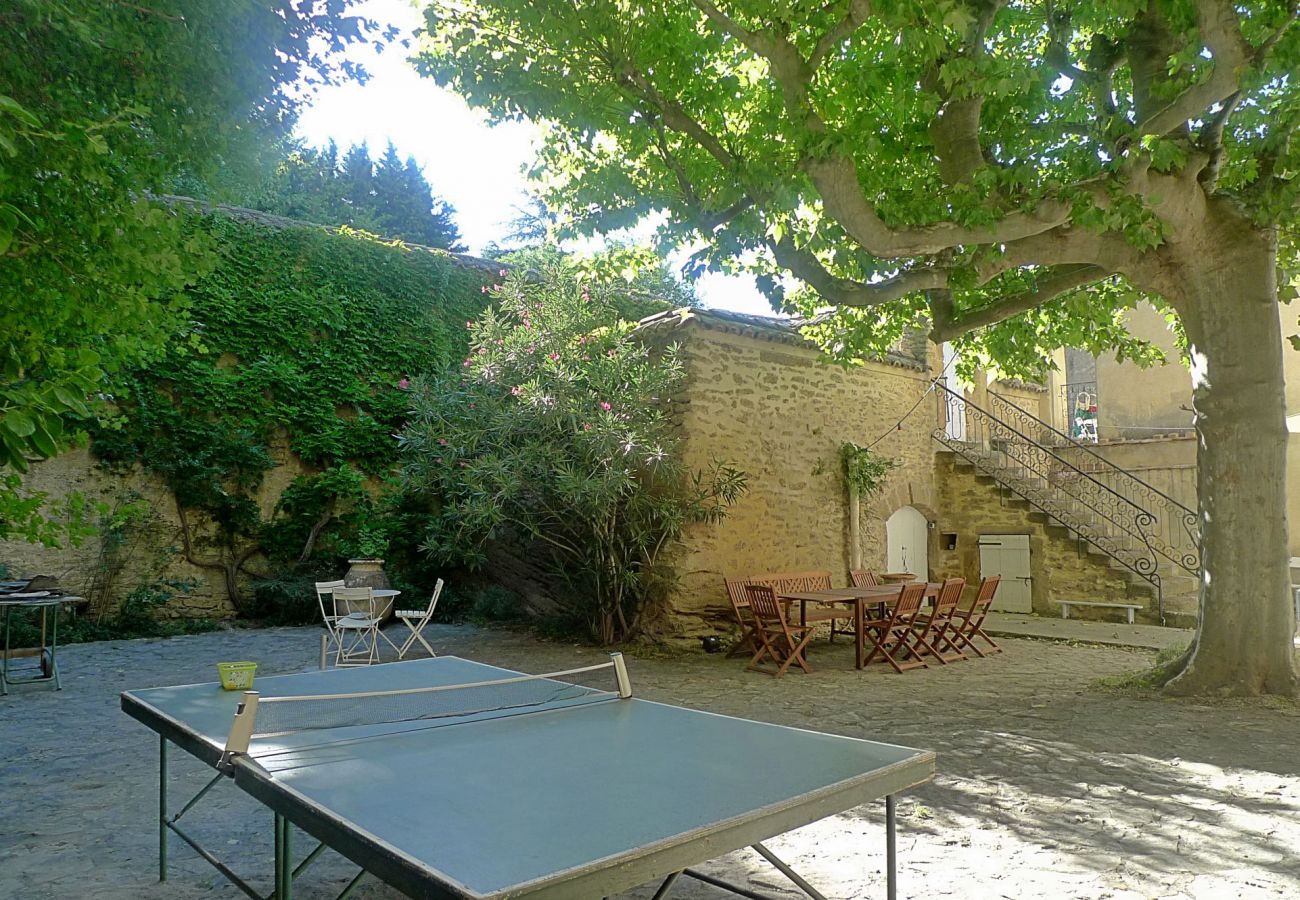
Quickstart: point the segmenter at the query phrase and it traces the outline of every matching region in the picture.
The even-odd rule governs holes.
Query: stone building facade
[[[850,534],[848,497],[839,452],[845,441],[864,446],[898,461],[878,494],[862,503],[858,550],[863,566],[882,572],[891,558],[886,523],[902,509],[924,516],[927,564],[915,574],[937,579],[963,575],[973,586],[980,577],[979,537],[988,534],[1029,534],[1033,611],[1055,615],[1061,598],[1133,602],[1130,582],[1103,558],[1085,551],[1062,529],[1046,524],[1028,505],[1008,499],[992,484],[956,462],[932,437],[943,425],[944,403],[931,387],[942,366],[939,349],[920,338],[885,356],[848,367],[832,364],[786,320],[694,309],[645,319],[642,329],[679,343],[688,374],[679,409],[686,462],[696,467],[721,459],[746,472],[749,489],[722,522],[692,527],[677,559],[680,582],[672,601],[672,622],[681,633],[694,634],[729,625],[732,616],[722,579],[786,571],[829,570],[836,585],[846,583],[854,549]],[[998,392],[1031,411],[1047,410],[1051,392],[1033,384],[997,383]]]
[[[926,403],[933,364],[923,344],[919,353],[902,351],[849,368],[833,364],[781,319],[696,310],[655,316],[643,323],[642,329],[679,343],[688,374],[679,412],[686,464],[699,468],[718,458],[746,472],[749,489],[721,523],[693,527],[677,560],[681,582],[673,602],[676,619],[687,628],[730,615],[722,585],[723,576],[826,568],[843,584],[851,557],[847,495],[840,461],[841,445],[851,442],[896,459],[900,465],[888,475],[883,492],[863,504],[860,540],[864,563],[879,568],[885,555],[885,518],[898,506],[908,504],[934,514],[933,403]]]
[[[933,579],[962,575],[973,585],[980,577],[979,537],[983,534],[1028,534],[1034,612],[1055,615],[1059,599],[1121,599],[1131,595],[1129,582],[1101,559],[954,458],[932,436],[945,425],[943,397],[931,387],[943,368],[941,350],[918,335],[884,356],[846,367],[832,363],[787,320],[708,310],[681,310],[644,319],[639,331],[651,340],[678,343],[688,377],[675,403],[686,464],[699,468],[719,459],[745,471],[749,488],[720,523],[693,525],[674,558],[680,578],[666,621],[669,634],[690,635],[729,627],[732,616],[722,578],[782,571],[829,570],[836,584],[846,583],[852,560],[879,572],[900,555],[891,552],[888,522],[902,511],[915,518],[924,548],[912,547],[908,570]],[[195,589],[172,602],[173,615],[232,615],[220,573],[188,564],[179,554],[180,528],[169,490],[143,472],[109,473],[83,448],[34,466],[27,487],[58,497],[75,490],[110,504],[134,496],[148,511],[126,551],[93,537],[78,547],[50,550],[16,542],[0,543],[0,561],[16,574],[53,573],[70,589],[111,606],[135,585],[165,578],[192,580]],[[897,461],[877,494],[863,500],[855,549],[840,450],[847,441]],[[269,472],[257,496],[265,514],[302,466],[282,447],[278,467]],[[1030,411],[1048,412],[1052,391],[1035,385],[1000,383],[997,391]]]

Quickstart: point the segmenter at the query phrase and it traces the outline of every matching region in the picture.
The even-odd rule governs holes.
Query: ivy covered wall
[[[396,464],[395,438],[407,408],[407,380],[461,361],[467,348],[466,321],[477,316],[487,301],[482,288],[498,267],[485,261],[380,241],[360,233],[334,232],[243,211],[195,217],[195,225],[217,244],[219,262],[190,289],[190,322],[172,341],[164,354],[124,376],[113,388],[114,417],[90,426],[91,452],[105,470],[66,479],[107,500],[126,492],[147,497],[162,538],[148,542],[171,556],[168,574],[197,580],[240,612],[261,615],[250,583],[295,571],[308,581],[315,571],[341,574],[347,555],[388,553],[393,531],[420,511],[403,508],[403,499],[384,487]],[[103,550],[94,546],[55,550],[0,544],[0,560],[15,570],[62,572],[66,586],[89,591]],[[84,454],[70,454],[35,468],[86,465]],[[60,480],[34,471],[36,484]]]

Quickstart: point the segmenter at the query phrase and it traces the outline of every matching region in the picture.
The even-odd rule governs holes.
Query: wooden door
[[[981,577],[1000,575],[1002,579],[991,609],[1010,612],[1027,613],[1032,612],[1032,588],[1029,534],[1011,534],[1007,535],[981,535],[979,539]]]

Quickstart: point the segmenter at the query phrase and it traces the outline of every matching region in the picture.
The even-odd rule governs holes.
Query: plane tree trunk
[[[1174,304],[1186,330],[1192,361],[1195,425],[1198,442],[1198,483],[1202,573],[1199,591],[1200,625],[1193,645],[1172,672],[1165,690],[1174,694],[1295,695],[1298,682],[1293,640],[1296,623],[1290,595],[1286,506],[1286,440],[1282,340],[1277,302],[1275,236],[1220,208],[1210,210],[1215,227],[1177,260],[1179,288]]]

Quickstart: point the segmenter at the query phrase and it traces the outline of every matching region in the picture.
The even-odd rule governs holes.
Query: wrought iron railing
[[[1148,513],[1152,520],[1150,528],[1142,536],[1155,552],[1191,575],[1200,575],[1199,520],[1195,511],[1160,489],[1102,456],[1085,442],[1071,441],[1067,435],[1000,394],[989,391],[991,411],[1016,430],[1049,449],[1064,465],[1057,478],[1069,479],[1072,472],[1079,473],[1121,495]]]
[[[1073,532],[1080,541],[1093,545],[1153,587],[1163,616],[1163,597],[1158,555],[1149,538],[1156,529],[1155,515],[1075,465],[1054,449],[1028,435],[1004,419],[972,403],[961,394],[939,383],[936,387],[946,407],[946,426],[935,430],[934,438],[972,463],[975,468]]]

